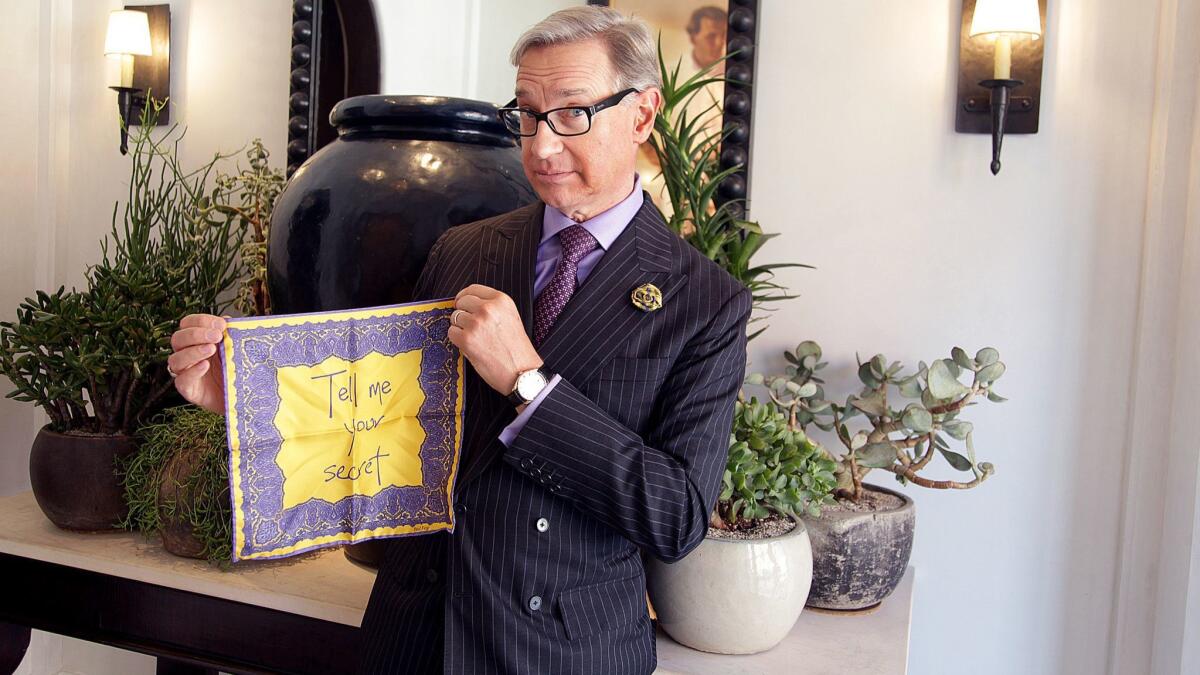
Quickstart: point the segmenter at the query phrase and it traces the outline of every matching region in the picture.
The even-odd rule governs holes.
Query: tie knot
[[[580,259],[598,246],[598,242],[587,229],[577,224],[573,224],[558,233],[564,258],[574,263],[578,263]]]

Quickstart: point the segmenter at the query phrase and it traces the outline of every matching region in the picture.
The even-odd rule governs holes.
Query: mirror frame
[[[352,96],[381,93],[381,59],[380,38],[371,0],[294,0],[293,4],[287,159],[287,174],[289,178],[307,158],[336,137],[336,131],[329,123],[329,114],[338,101]],[[758,0],[726,0],[728,16],[727,53],[736,52],[728,61],[723,99],[723,126],[729,136],[723,141],[719,162],[722,169],[738,165],[742,168],[725,179],[718,190],[717,202],[746,199],[748,195],[753,101],[752,89],[757,60]],[[745,201],[739,201],[733,208],[735,215],[743,217]],[[587,4],[607,6],[609,0],[588,0]]]

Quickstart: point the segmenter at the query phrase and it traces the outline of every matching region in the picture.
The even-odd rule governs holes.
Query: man
[[[724,467],[736,393],[744,376],[746,327],[751,305],[750,291],[667,229],[633,172],[637,147],[650,135],[661,98],[654,44],[645,26],[607,8],[581,7],[557,12],[525,33],[514,48],[516,107],[507,111],[505,121],[521,138],[523,169],[542,201],[501,216],[449,229],[434,246],[416,287],[416,298],[456,297],[449,338],[467,358],[465,446],[454,494],[456,530],[389,540],[362,624],[361,672],[646,673],[656,665],[653,629],[647,611],[642,553],[678,561],[704,538]],[[224,323],[215,316],[188,316],[181,323],[170,364],[182,395],[215,411],[223,406],[213,351]]]

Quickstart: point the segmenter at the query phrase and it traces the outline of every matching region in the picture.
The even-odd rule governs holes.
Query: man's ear
[[[647,141],[653,131],[655,119],[658,111],[662,106],[663,101],[662,92],[658,88],[652,87],[643,91],[637,95],[637,105],[634,130],[634,140],[639,145]]]

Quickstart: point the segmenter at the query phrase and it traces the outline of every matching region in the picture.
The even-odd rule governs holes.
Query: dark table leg
[[[31,629],[29,627],[0,621],[0,673],[11,675],[22,662],[30,642]]]

